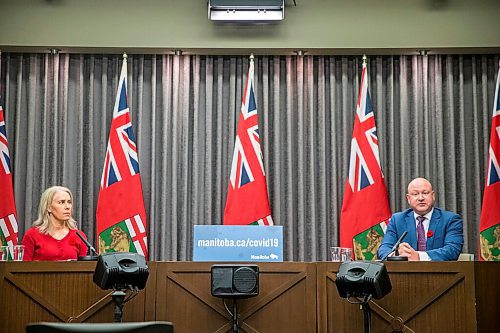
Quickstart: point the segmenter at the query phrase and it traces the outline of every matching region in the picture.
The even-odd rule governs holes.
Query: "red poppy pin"
[[[75,246],[76,244],[76,242],[75,237],[74,239],[73,237],[69,239],[69,243],[71,246]]]
[[[434,232],[432,231],[434,230],[429,230],[427,233],[427,237],[429,238],[433,237]]]

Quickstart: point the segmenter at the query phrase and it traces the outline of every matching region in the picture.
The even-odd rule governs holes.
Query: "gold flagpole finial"
[[[122,56],[123,58],[123,60],[127,60],[128,56],[126,52],[123,52]]]
[[[254,55],[252,52],[250,55],[250,61],[252,61],[253,63],[254,59]]]
[[[362,58],[362,63],[363,65],[367,65],[367,57],[365,53]]]

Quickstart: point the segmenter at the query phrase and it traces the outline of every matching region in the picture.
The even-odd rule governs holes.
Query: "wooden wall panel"
[[[268,263],[259,263],[259,296],[238,301],[240,317],[240,332],[295,332],[300,333],[316,331],[316,268],[315,263],[293,263],[289,262],[280,264]],[[174,323],[176,333],[203,332],[231,332],[231,322],[232,318],[225,309],[221,299],[211,296],[211,263],[176,262],[172,263],[159,264],[157,279],[157,313],[156,320],[168,320]],[[230,300],[228,304],[232,312]]]
[[[369,301],[372,311],[371,327],[373,332],[476,332],[474,281],[474,262],[388,262],[386,265],[392,285],[392,291],[380,300]],[[363,331],[364,327],[363,312],[358,305],[349,303],[345,300],[340,298],[335,283],[336,273],[339,267],[339,263],[318,263],[318,315],[319,332],[348,332]]]
[[[475,270],[476,306],[476,310],[478,326],[478,332],[499,332],[499,313],[498,306],[500,298],[500,262],[474,262]]]
[[[2,264],[0,292],[0,298],[2,305],[2,311],[0,311],[0,321],[5,332],[12,333],[24,332],[24,328],[27,323],[43,321],[62,322],[112,322],[114,318],[114,307],[109,291],[102,291],[92,280],[96,262],[8,262]],[[123,321],[145,321],[145,293],[140,293],[124,306]]]
[[[500,262],[388,262],[387,266],[393,290],[382,299],[371,302],[372,311],[372,332],[495,332],[498,325],[496,303],[500,296]],[[285,262],[281,263],[259,263],[260,275],[260,291],[259,296],[239,301],[241,333],[292,332],[364,332],[363,313],[360,308],[339,297],[335,283],[339,263],[324,262],[312,263]],[[0,262],[0,299],[2,306],[0,313],[1,333],[23,333],[26,323],[43,321],[110,322],[114,321],[112,300],[109,291],[103,291],[92,282],[95,264],[91,262]],[[211,263],[187,262],[148,262],[150,274],[145,289],[124,306],[124,321],[168,320],[174,323],[176,333],[190,332],[231,332],[231,318],[223,306],[222,300],[211,296]]]

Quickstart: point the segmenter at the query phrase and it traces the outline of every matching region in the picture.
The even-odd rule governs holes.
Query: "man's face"
[[[425,179],[417,178],[410,183],[408,187],[408,192],[406,196],[408,201],[409,206],[419,215],[424,215],[431,211],[435,201],[435,194],[429,181]]]

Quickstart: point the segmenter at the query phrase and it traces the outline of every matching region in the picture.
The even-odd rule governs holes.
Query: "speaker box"
[[[385,266],[383,262],[359,261],[349,261],[341,264],[335,281],[339,294],[342,298],[371,296],[375,299],[380,299],[392,290],[392,286]]]
[[[257,296],[259,293],[259,269],[257,265],[213,265],[211,268],[211,290],[212,296],[223,298],[247,298]]]
[[[146,262],[145,257],[137,253],[121,252],[115,252],[113,253],[106,253],[99,256],[93,278],[94,283],[103,289],[137,289],[142,290],[145,286],[148,278],[149,272]]]

